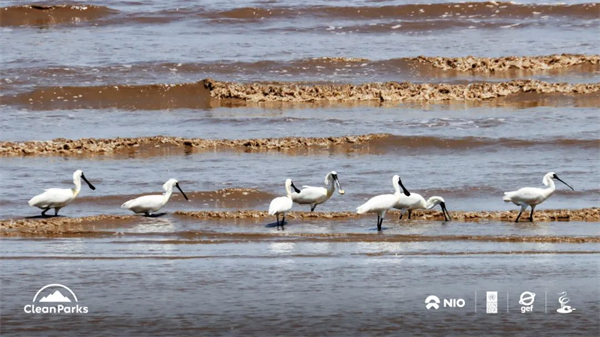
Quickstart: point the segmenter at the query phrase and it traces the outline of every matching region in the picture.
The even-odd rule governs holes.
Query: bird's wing
[[[408,196],[401,194],[399,199],[397,203],[394,206],[394,208],[399,209],[408,209],[413,207],[417,204],[418,204],[422,196],[416,193],[411,193],[411,194],[412,195]]]
[[[522,203],[529,204],[537,202],[541,198],[543,197],[543,190],[539,188],[526,187],[520,189],[516,191],[509,192],[505,192],[504,200],[512,202],[518,204]]]
[[[164,200],[164,195],[148,195],[146,196],[142,196],[128,201],[121,206],[122,208],[131,209],[142,207],[146,209],[155,209],[161,207]]]
[[[70,189],[50,188],[52,189],[46,189],[45,192],[32,198],[29,202],[29,206],[48,206],[57,204],[59,205],[69,201],[73,196],[73,191]]]
[[[371,198],[366,203],[362,205],[357,208],[357,212],[360,214],[368,212],[376,212],[382,210],[388,210],[395,205],[397,200],[395,195],[391,194],[387,194],[383,195],[379,195]]]
[[[326,194],[326,189],[319,187],[314,187],[306,186],[298,193],[292,194],[293,201],[300,204],[305,203],[310,203],[318,201],[318,199],[323,198]]]

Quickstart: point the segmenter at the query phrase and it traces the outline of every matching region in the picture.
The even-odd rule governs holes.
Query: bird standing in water
[[[518,222],[524,210],[529,206],[531,207],[531,211],[529,220],[533,223],[533,216],[535,207],[545,201],[554,193],[556,188],[553,180],[558,180],[574,191],[573,187],[562,180],[553,172],[548,172],[543,179],[543,184],[548,187],[544,189],[540,188],[527,187],[519,189],[520,190],[509,192],[504,192],[503,202],[510,202],[522,207],[515,221]]]

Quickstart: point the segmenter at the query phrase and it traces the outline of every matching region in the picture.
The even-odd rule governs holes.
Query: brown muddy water
[[[445,222],[422,217],[409,222],[389,213],[379,234],[373,217],[289,217],[283,231],[269,217],[197,217],[187,211],[266,211],[271,199],[284,194],[283,180],[293,178],[296,186],[321,184],[326,173],[335,169],[346,192],[317,207],[317,212],[350,212],[373,195],[392,192],[391,176],[399,173],[410,192],[443,196],[450,212],[498,212],[516,209],[502,202],[503,192],[526,186],[542,186],[542,175],[553,170],[576,190],[557,185],[557,192],[537,209],[578,210],[600,206],[600,102],[596,88],[600,80],[600,4],[582,1],[456,2],[443,0],[361,1],[136,1],[93,0],[83,3],[52,1],[36,3],[0,0],[0,236],[0,336],[210,335],[298,336],[303,335],[447,335],[466,336],[530,334],[563,336],[600,334],[600,222],[561,217],[558,222],[540,213],[540,221],[513,223],[503,218]],[[97,190],[83,188],[78,198],[59,213],[74,222],[64,227],[50,222],[20,232],[3,225],[11,220],[39,216],[26,202],[47,187],[72,187],[72,172],[81,168]],[[161,192],[162,183],[175,177],[192,201],[176,192],[159,217],[133,216],[118,206],[136,196]],[[50,296],[57,288],[47,287],[33,303],[37,291],[49,284],[67,285],[89,312],[84,314],[27,314],[25,305],[48,306],[38,298]],[[429,295],[464,301],[464,305],[427,310],[424,301]],[[531,312],[521,313],[520,295],[527,290],[536,294]],[[487,314],[487,291],[498,291],[498,314]],[[566,290],[574,312],[561,315],[559,297]],[[74,295],[60,287],[62,295],[75,302]],[[95,221],[76,222],[86,216],[99,216]],[[309,211],[308,206],[294,206],[294,211]],[[392,97],[386,88],[401,88]]]

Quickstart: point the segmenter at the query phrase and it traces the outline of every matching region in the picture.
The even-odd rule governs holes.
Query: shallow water
[[[515,223],[488,221],[474,223],[399,220],[389,213],[379,234],[373,218],[326,220],[289,219],[283,232],[274,226],[274,219],[201,220],[174,214],[178,210],[267,210],[271,198],[284,194],[283,181],[290,176],[296,184],[320,186],[327,171],[336,170],[346,194],[336,194],[316,211],[351,211],[373,195],[392,192],[391,176],[399,173],[410,192],[444,196],[449,210],[509,210],[517,207],[502,202],[503,192],[526,186],[542,186],[542,176],[552,170],[575,188],[575,192],[558,183],[555,195],[538,208],[570,209],[600,206],[600,123],[598,98],[574,95],[558,98],[528,93],[511,99],[437,104],[364,103],[243,105],[209,101],[197,84],[182,85],[167,98],[149,84],[193,83],[205,78],[239,82],[357,83],[395,81],[463,83],[533,78],[550,82],[599,83],[600,65],[583,65],[542,71],[514,70],[488,73],[445,71],[415,62],[416,56],[463,57],[535,56],[557,53],[599,54],[600,5],[577,1],[533,0],[507,3],[436,1],[241,1],[131,1],[93,0],[84,3],[103,7],[83,12],[78,9],[0,9],[0,141],[157,136],[233,139],[299,136],[318,137],[387,133],[393,136],[363,146],[282,150],[195,150],[173,149],[101,155],[0,157],[0,220],[39,215],[26,201],[49,187],[72,187],[71,172],[80,168],[97,188],[94,192],[84,186],[78,199],[60,212],[65,217],[105,214],[130,214],[118,206],[134,196],[160,192],[165,180],[176,177],[192,201],[187,203],[177,192],[158,218],[136,217],[132,220],[100,223],[73,237],[2,237],[0,247],[0,335],[269,335],[455,335],[466,336],[531,334],[592,336],[600,332],[598,223],[574,222]],[[26,315],[23,310],[39,288],[52,282],[70,286],[90,312],[86,315]],[[431,294],[444,298],[465,299],[465,307],[426,310],[423,300]],[[521,313],[518,299],[524,290],[537,293],[532,313]],[[576,311],[568,315],[557,314],[559,293],[566,290]],[[498,314],[486,314],[486,291],[499,291]],[[0,7],[21,6],[25,2],[0,0]],[[217,191],[225,188],[248,188],[228,194]],[[356,60],[329,60],[322,57],[365,58]],[[79,94],[57,98],[68,89]],[[567,238],[580,238],[584,242],[570,243]],[[308,206],[294,206],[294,210],[309,210]]]
[[[169,218],[141,220],[140,224],[124,230],[122,235],[104,238],[49,239],[39,240],[3,239],[1,265],[3,272],[3,329],[21,334],[62,330],[61,326],[68,323],[68,330],[97,336],[102,331],[132,335],[154,334],[179,335],[192,331],[210,334],[268,334],[289,335],[320,333],[344,336],[349,330],[371,335],[437,333],[443,329],[446,333],[477,336],[493,325],[495,334],[544,330],[547,335],[569,334],[574,329],[583,335],[594,334],[598,327],[598,244],[532,243],[499,243],[483,241],[388,242],[297,241],[294,236],[303,232],[352,232],[372,236],[372,227],[351,223],[335,224],[289,222],[283,238],[278,230],[251,223],[236,225],[211,222],[179,222]],[[495,235],[598,235],[597,224],[577,223],[514,224],[500,223],[479,224],[420,222],[386,228],[380,238],[409,233],[442,235],[478,232],[491,237]],[[79,303],[89,307],[89,315],[36,317],[22,312],[38,288],[50,281],[69,285],[79,295]],[[158,230],[157,238],[189,228],[195,230],[200,226],[206,231],[273,233],[273,237],[254,241],[199,243],[193,240],[164,241],[146,234]],[[422,303],[431,293],[443,298],[463,298],[465,306],[428,311]],[[521,291],[534,291],[537,295],[532,313],[522,314],[518,302]],[[557,313],[559,292],[567,290],[576,312],[563,316]],[[499,291],[498,315],[485,314],[485,291]]]

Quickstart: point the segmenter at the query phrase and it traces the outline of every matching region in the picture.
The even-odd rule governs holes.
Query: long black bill
[[[96,189],[95,186],[92,185],[86,178],[82,172],[81,178],[82,176],[82,178],[88,185],[90,189],[94,190]]]
[[[574,191],[574,188],[572,187],[568,184],[559,178],[555,175],[555,179],[556,179],[561,182],[567,186],[572,190]]]
[[[292,181],[291,186],[294,190],[296,193],[300,193],[301,191],[297,188],[296,187]]]
[[[182,190],[179,185],[180,184],[177,184],[175,185],[182,194],[183,195],[185,199],[189,201],[189,199],[186,195]]]
[[[444,202],[440,203],[444,216],[446,222],[451,220],[451,217],[448,211]]]
[[[405,195],[406,196],[410,196],[410,192],[406,189],[402,183],[400,177],[398,181],[398,182],[403,191],[403,192]]]
[[[333,179],[334,179],[338,189],[338,193],[342,194],[344,190],[342,188],[337,175],[333,175]]]

